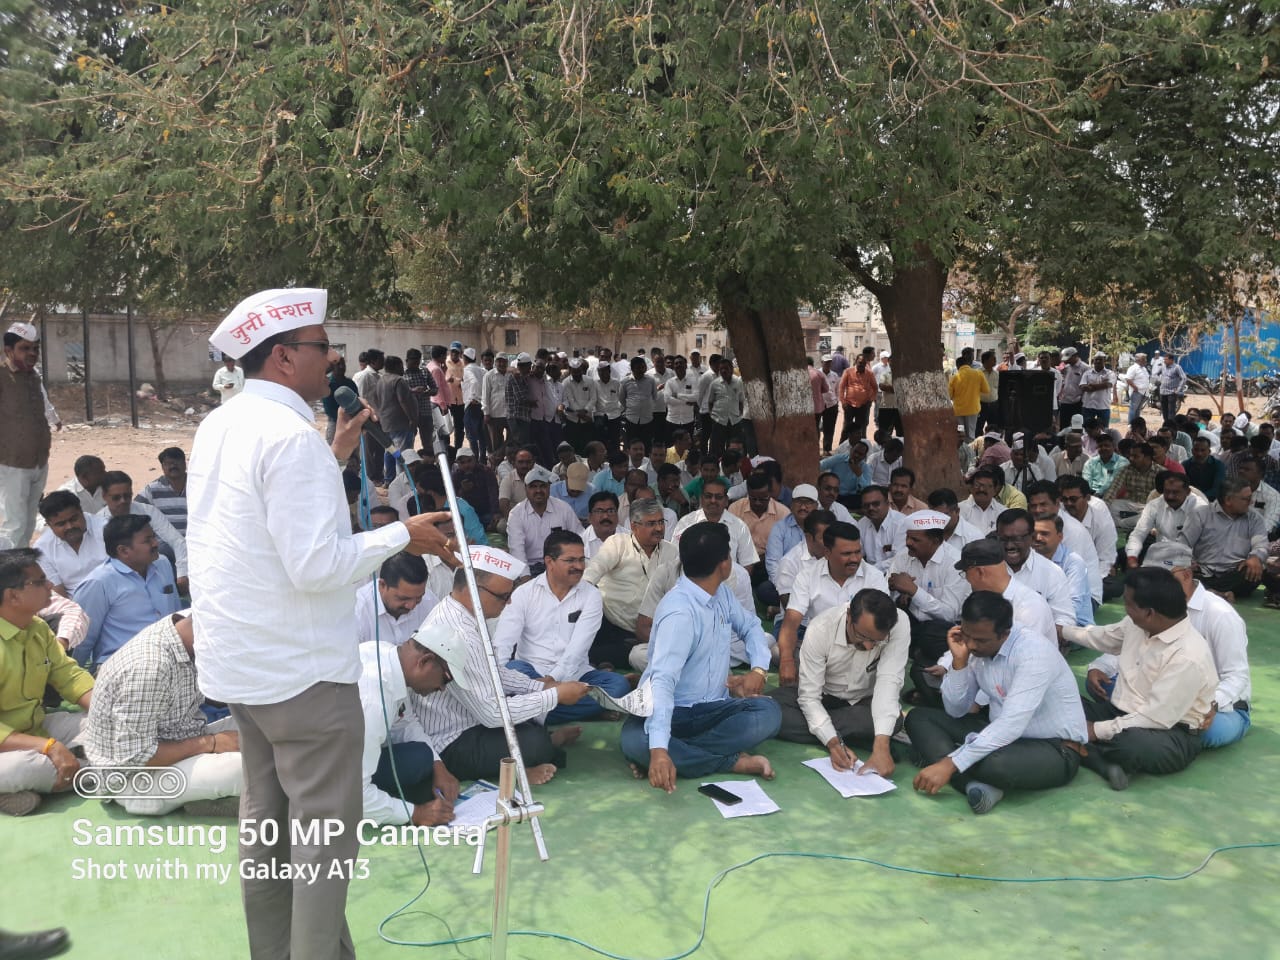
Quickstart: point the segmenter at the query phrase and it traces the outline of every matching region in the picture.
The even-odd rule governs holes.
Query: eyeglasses
[[[23,584],[24,588],[33,586],[40,587],[48,587],[52,585],[50,580],[47,578],[40,578],[42,579],[26,580]]]
[[[504,593],[499,593],[490,589],[486,586],[480,585],[479,588],[505,604],[509,602],[514,591],[514,588],[511,590]]]
[[[889,638],[887,636],[883,639],[878,640],[860,633],[854,626],[851,618],[847,618],[846,627],[846,639],[852,645],[857,646],[863,649],[872,649],[887,642]]]
[[[631,526],[638,527],[636,526],[653,528],[661,526],[665,527],[666,522],[665,519],[660,518],[652,520],[635,522]]]
[[[310,346],[318,348],[322,352],[327,354],[332,348],[331,343],[326,340],[321,341],[286,341],[281,345],[288,346]]]
[[[617,508],[592,508],[590,512],[591,514],[610,515],[615,515],[619,512]]]

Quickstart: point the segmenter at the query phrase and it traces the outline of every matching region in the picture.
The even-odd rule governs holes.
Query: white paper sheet
[[[857,772],[864,766],[861,760],[856,761],[852,771],[836,771],[828,755],[820,758],[804,761],[804,765],[816,771],[845,798],[881,795],[896,789],[896,784],[874,772],[863,774]]]
[[[479,826],[496,813],[496,805],[498,793],[495,789],[478,793],[456,804],[454,810],[455,815],[450,825],[465,826]],[[514,796],[519,797],[518,790]]]
[[[652,685],[648,679],[643,684],[620,699],[614,699],[601,688],[594,686],[589,688],[588,695],[606,710],[618,711],[640,717],[649,717],[653,713]]]
[[[713,802],[723,817],[727,819],[740,817],[765,815],[777,812],[781,809],[764,791],[756,780],[738,781],[722,781],[714,784],[742,798],[742,803],[727,805],[712,798]]]

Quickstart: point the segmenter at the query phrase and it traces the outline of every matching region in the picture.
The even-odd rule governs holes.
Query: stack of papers
[[[896,789],[896,784],[874,772],[863,774],[858,772],[863,766],[862,760],[856,761],[852,771],[837,771],[833,766],[829,756],[804,761],[804,765],[816,771],[845,798],[880,795]]]
[[[742,798],[742,803],[727,805],[713,798],[713,802],[723,817],[727,819],[748,816],[765,815],[780,811],[780,807],[766,794],[758,782],[754,780],[745,781],[722,781],[714,784]]]
[[[653,711],[652,686],[651,681],[647,680],[642,684],[623,697],[616,700],[598,686],[590,686],[587,695],[606,710],[616,711],[640,717],[650,717]]]

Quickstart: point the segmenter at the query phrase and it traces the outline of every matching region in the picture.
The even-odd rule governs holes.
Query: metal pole
[[[532,793],[502,683],[495,651],[483,610],[481,598],[471,561],[460,512],[456,504],[456,496],[446,455],[441,453],[437,460],[447,495],[447,502],[454,526],[455,535],[460,545],[464,573],[478,629],[484,643],[491,684],[498,708],[519,786],[521,804],[532,803]],[[529,820],[540,859],[546,861],[548,857],[538,819],[534,817]]]
[[[83,367],[85,409],[86,423],[92,423],[93,417],[92,396],[90,378],[90,344],[89,311],[86,306],[82,310]]]
[[[505,820],[496,827],[497,839],[491,949],[491,957],[495,960],[505,960],[508,932],[508,903],[510,860],[510,822]],[[511,805],[517,765],[513,758],[508,757],[501,761],[499,777],[499,810],[504,805]]]
[[[138,428],[139,424],[136,389],[136,374],[134,324],[134,315],[131,303],[126,308],[129,388],[129,397],[131,421],[133,428]]]

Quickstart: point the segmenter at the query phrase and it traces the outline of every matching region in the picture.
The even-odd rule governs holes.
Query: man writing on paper
[[[911,635],[908,617],[898,611],[890,597],[879,589],[865,588],[857,592],[847,606],[832,607],[812,619],[800,651],[798,687],[779,687],[767,694],[780,704],[782,717],[778,739],[810,744],[815,738],[827,748],[834,770],[850,770],[857,759],[848,744],[871,745],[871,755],[860,771],[892,776],[895,764],[890,754],[890,739],[903,725],[899,704]]]
[[[624,723],[619,744],[637,779],[647,767],[649,784],[670,794],[676,789],[676,776],[697,777],[716,772],[734,772],[774,779],[774,770],[766,757],[746,752],[778,732],[781,716],[777,702],[761,695],[770,658],[769,646],[757,616],[743,608],[726,585],[733,571],[729,532],[721,524],[702,521],[685,530],[679,546],[683,574],[655,611],[651,640],[651,659],[640,683],[652,682],[654,708],[648,719],[631,716]],[[752,672],[728,685],[731,629],[746,637]]]
[[[924,765],[913,781],[916,790],[933,795],[949,783],[964,794],[974,814],[988,814],[1009,789],[1046,789],[1070,783],[1078,770],[1088,733],[1073,673],[1052,642],[1014,623],[1012,604],[996,592],[980,591],[971,594],[962,607],[960,624],[947,634],[952,660],[942,684],[944,710],[920,706],[909,712],[905,728]],[[988,699],[990,720],[972,711],[980,692]]]
[[[449,557],[445,535],[436,527],[448,514],[424,514],[353,536],[340,469],[356,447],[368,411],[352,418],[343,410],[330,447],[315,428],[312,406],[330,392],[325,370],[338,358],[323,328],[328,293],[319,289],[296,288],[255,293],[233,309],[210,337],[211,345],[240,360],[246,375],[245,391],[202,421],[193,445],[188,486],[188,538],[200,691],[229,705],[238,728],[244,771],[241,811],[246,822],[273,821],[282,827],[277,838],[258,832],[240,844],[240,856],[258,875],[245,870],[241,884],[252,960],[333,960],[355,956],[344,914],[349,877],[342,864],[356,857],[361,803],[363,725],[357,682],[362,668],[355,638],[355,585],[375,572],[383,560],[401,550]],[[300,838],[319,834],[319,821],[342,822],[343,835],[330,844]],[[283,876],[293,865],[321,871],[313,884]]]

